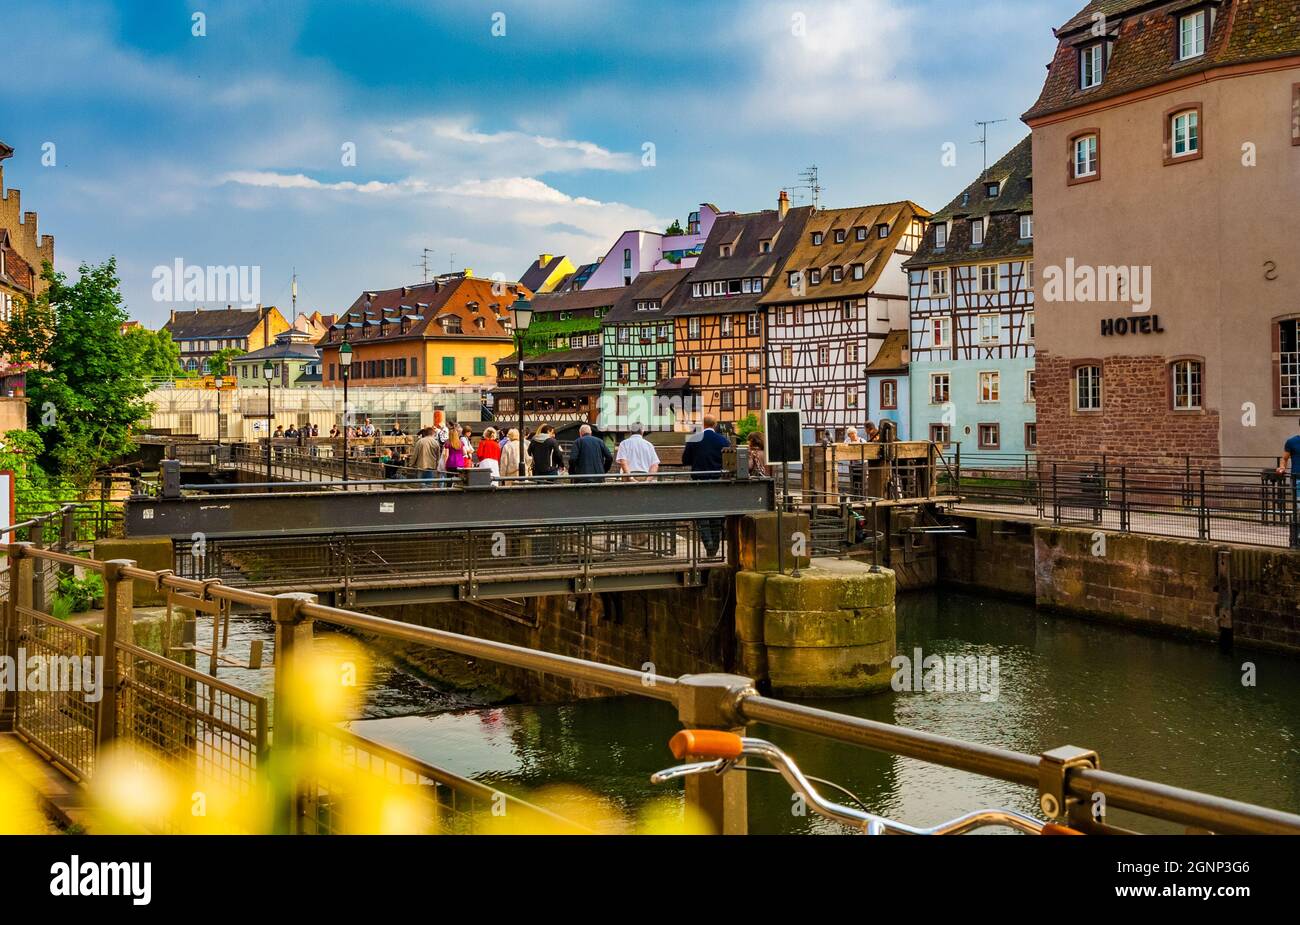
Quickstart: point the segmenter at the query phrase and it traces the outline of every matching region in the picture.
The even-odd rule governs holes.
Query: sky
[[[594,261],[628,228],[662,230],[706,201],[735,212],[774,208],[780,189],[798,187],[803,169],[817,165],[826,208],[909,198],[936,211],[978,176],[983,162],[976,120],[1006,119],[988,127],[989,164],[1029,133],[1018,117],[1034,103],[1056,44],[1051,32],[1084,5],[1083,0],[800,0],[789,2],[499,0],[323,2],[230,0],[11,3],[3,0],[7,89],[0,101],[0,139],[17,150],[4,165],[6,186],[22,190],[24,209],[39,211],[40,230],[55,236],[56,268],[74,277],[79,265],[116,258],[128,312],[151,328],[163,324],[171,308],[194,308],[160,294],[156,267],[257,267],[261,301],[288,311],[291,273],[299,274],[299,310],[341,311],[362,291],[420,282],[424,247],[433,272],[472,268],[476,275],[517,279],[539,253],[566,253],[576,262]],[[956,165],[943,164],[944,145],[956,150]]]

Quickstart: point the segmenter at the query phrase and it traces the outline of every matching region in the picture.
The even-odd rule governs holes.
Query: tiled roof
[[[341,315],[335,325],[352,325],[348,338],[355,346],[416,337],[494,339],[509,339],[511,335],[498,319],[498,315],[508,317],[510,308],[521,291],[526,297],[532,294],[517,283],[499,283],[494,280],[474,277],[456,277],[449,280],[428,282],[389,290],[363,292],[346,312]],[[369,321],[373,324],[383,319],[394,322],[404,316],[415,318],[403,334],[400,324],[386,324],[384,336],[359,337],[357,325]],[[457,317],[461,319],[461,333],[447,333],[437,318]],[[492,292],[495,285],[501,287],[499,293]],[[475,323],[482,318],[482,327]]]
[[[812,211],[804,225],[796,243],[781,269],[780,277],[774,280],[758,302],[763,305],[819,299],[831,299],[860,295],[872,289],[892,254],[909,229],[913,216],[928,217],[929,212],[915,203],[906,200],[891,203]],[[822,270],[820,283],[806,285],[804,295],[796,294],[789,284],[789,272],[797,270],[805,273],[811,269]],[[832,282],[830,268],[838,266],[844,269],[843,278],[839,283]],[[864,279],[852,279],[851,267],[856,264],[864,264]],[[880,239],[877,229],[882,223],[889,226],[889,236]],[[837,229],[844,232],[845,240],[839,244],[834,241]],[[857,228],[866,229],[866,240],[857,240]],[[811,243],[816,232],[823,236],[820,244]]]
[[[670,302],[673,295],[691,272],[688,268],[641,272],[635,277],[630,285],[619,290],[620,296],[612,309],[604,318],[605,324],[658,319],[670,314]],[[636,303],[645,300],[658,300],[662,304],[658,312],[637,312]]]
[[[1163,2],[1128,0],[1093,0],[1057,32],[1060,41],[1038,101],[1022,118],[1028,121],[1085,104],[1103,100],[1218,67],[1300,54],[1300,0],[1167,0]],[[1089,41],[1095,14],[1105,15],[1107,34],[1114,38],[1101,85],[1084,91],[1078,87],[1078,48]],[[1217,9],[1204,54],[1186,61],[1176,61],[1177,14],[1195,6]]]
[[[557,265],[565,259],[564,255],[543,255],[551,258],[543,264],[540,258],[534,261],[520,278],[520,283],[527,288],[534,291],[544,284]]]
[[[310,343],[278,342],[266,347],[252,352],[239,355],[234,362],[240,362],[274,360],[298,360],[313,361],[319,359],[319,353],[316,347]]]
[[[565,364],[575,364],[599,362],[602,356],[601,348],[597,346],[558,351],[532,356],[525,356],[525,366]],[[509,366],[517,363],[516,354],[513,353],[495,362],[495,366]]]
[[[673,314],[700,315],[751,312],[757,309],[763,292],[742,293],[725,296],[692,298],[691,284],[735,279],[766,278],[767,290],[773,288],[787,258],[799,244],[806,224],[815,211],[809,206],[790,208],[783,220],[775,209],[752,213],[727,213],[717,218],[703,247],[701,255],[686,284],[679,288],[669,309]],[[721,256],[722,245],[731,245],[733,249],[730,257]],[[771,241],[770,251],[763,252],[760,245],[765,241]]]
[[[885,337],[876,356],[866,368],[868,374],[904,372],[908,369],[908,363],[903,354],[909,350],[909,334],[908,330],[893,329]]]
[[[181,339],[205,337],[212,338],[240,338],[249,336],[261,322],[263,314],[257,309],[202,309],[190,311],[176,311],[162,329],[169,331],[174,339]],[[279,312],[273,305],[265,309],[267,314]]]
[[[531,300],[534,312],[572,311],[593,309],[613,306],[623,292],[622,286],[604,289],[557,291],[536,294]]]
[[[34,294],[35,274],[31,265],[12,247],[8,230],[0,227],[0,250],[4,250],[5,256],[4,261],[6,272],[0,275],[0,283],[4,283],[12,288],[21,290],[28,295]]]
[[[1032,255],[1033,241],[1020,239],[1019,213],[1032,212],[1032,136],[1027,136],[933,217],[920,249],[904,266],[910,268]],[[971,246],[969,218],[987,217],[983,245]],[[934,248],[935,228],[940,223],[949,223],[947,243],[942,250]],[[986,185],[995,181],[1000,184],[998,197],[988,197]]]

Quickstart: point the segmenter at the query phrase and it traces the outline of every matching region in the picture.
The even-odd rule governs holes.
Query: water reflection
[[[1292,811],[1300,811],[1300,676],[1298,660],[1261,653],[1224,654],[1204,643],[1160,638],[1042,613],[1019,603],[945,592],[905,595],[899,602],[899,650],[908,654],[917,645],[927,654],[997,656],[999,667],[999,698],[983,703],[978,693],[899,693],[815,703],[829,709],[1034,754],[1064,743],[1096,748],[1108,769]],[[626,697],[559,705],[522,706],[367,719],[354,724],[360,732],[453,770],[516,793],[555,783],[574,783],[632,810],[663,792],[647,782],[649,773],[672,762],[665,743],[678,727],[672,707],[657,702]],[[805,770],[850,788],[875,810],[915,824],[930,824],[982,806],[1002,805],[1034,813],[1034,796],[1024,788],[759,725],[752,734],[770,738],[791,752]],[[790,791],[773,775],[751,777],[751,829],[756,832],[840,831],[819,819],[793,815]],[[1242,686],[1242,662],[1255,663],[1258,686]],[[1111,821],[1127,825],[1135,820],[1115,812]],[[1142,822],[1144,830],[1172,829]]]

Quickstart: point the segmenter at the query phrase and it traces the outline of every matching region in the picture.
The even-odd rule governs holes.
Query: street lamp
[[[344,391],[343,398],[344,403],[343,426],[343,454],[342,477],[345,484],[348,477],[348,440],[349,422],[348,386],[350,366],[352,362],[352,347],[345,341],[339,348],[339,362]]]
[[[217,405],[216,439],[218,450],[221,446],[222,430],[222,415],[221,392],[224,385],[224,378],[219,375],[214,378],[214,387],[216,391]]]
[[[524,335],[530,324],[533,312],[530,301],[521,296],[512,305],[513,324],[517,348],[518,410],[519,426],[519,470],[517,474],[526,474],[525,451],[524,397]]]
[[[269,485],[273,481],[272,470],[272,435],[273,431],[272,384],[275,373],[274,366],[268,358],[263,365],[263,376],[266,382],[268,403],[267,407],[266,454],[266,462],[267,482]]]

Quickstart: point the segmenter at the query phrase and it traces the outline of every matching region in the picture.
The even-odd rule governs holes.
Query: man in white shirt
[[[641,424],[635,423],[630,426],[630,435],[619,444],[615,460],[620,473],[630,475],[646,474],[651,475],[657,472],[660,464],[656,449],[642,435],[643,428]]]

